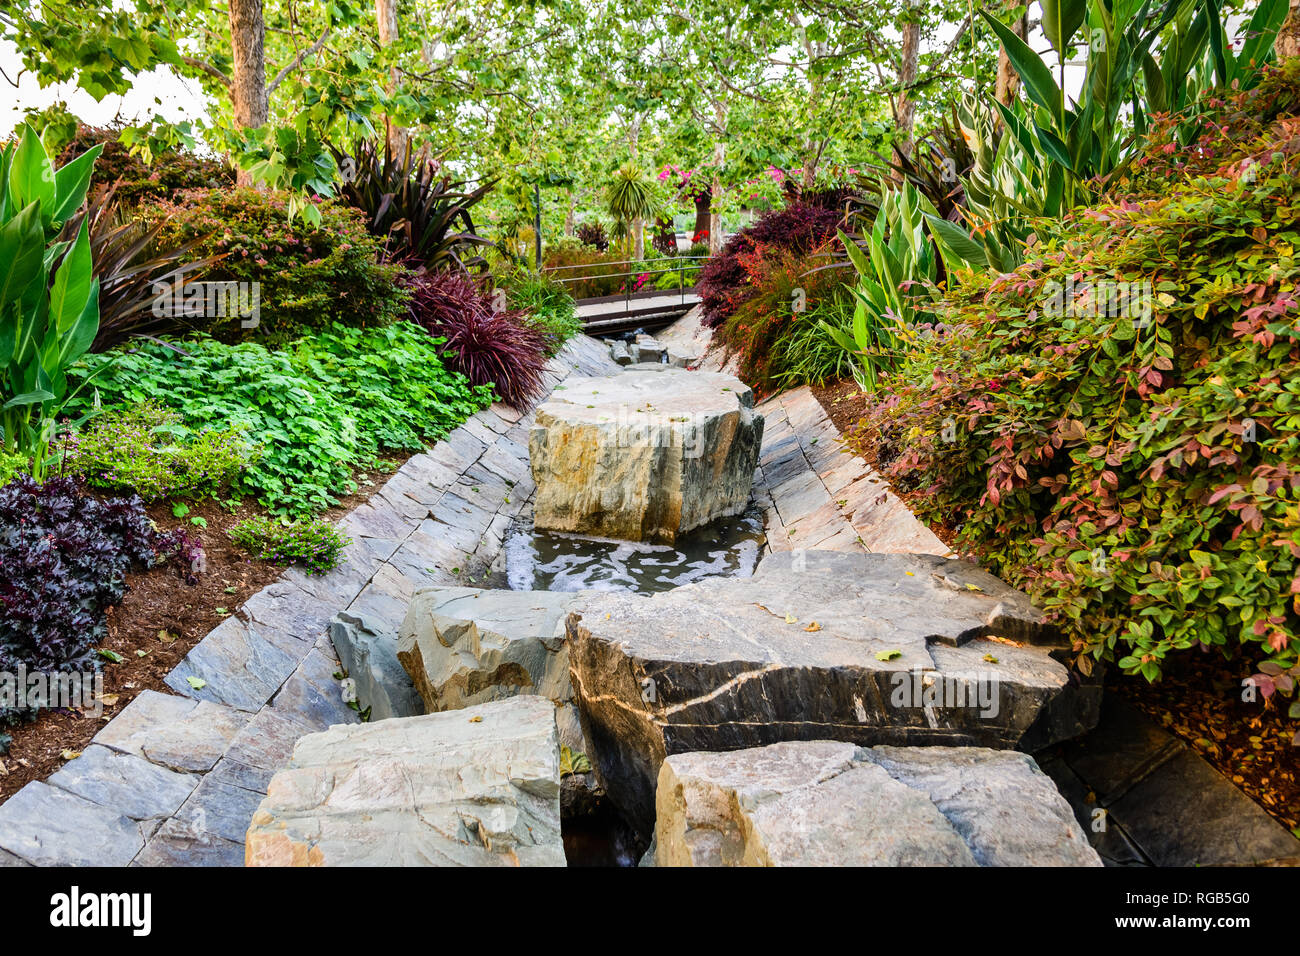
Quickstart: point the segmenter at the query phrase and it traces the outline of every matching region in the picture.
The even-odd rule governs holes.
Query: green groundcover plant
[[[326,574],[335,567],[344,548],[349,544],[351,539],[334,528],[329,522],[318,519],[302,518],[291,521],[277,521],[261,515],[240,522],[231,528],[228,533],[231,539],[260,559],[282,564],[299,563],[309,575]]]
[[[1163,196],[1139,202],[1122,199],[1081,212],[1019,269],[1006,275],[967,275],[922,333],[922,342],[869,411],[862,434],[877,434],[890,476],[928,492],[920,507],[927,517],[960,521],[960,541],[1013,584],[1026,587],[1072,636],[1082,670],[1103,659],[1154,681],[1172,652],[1198,647],[1263,659],[1265,675],[1294,667],[1300,650],[1300,297],[1300,120],[1281,119],[1245,145],[1228,126],[1208,124],[1198,150],[1218,151],[1218,167],[1169,186]],[[1266,115],[1268,86],[1235,113]]]
[[[97,373],[95,386],[104,407],[127,407],[151,400],[175,411],[181,420],[169,431],[179,442],[190,443],[207,431],[239,430],[246,440],[259,446],[262,454],[233,478],[234,492],[249,495],[277,514],[305,515],[327,508],[353,489],[352,471],[374,466],[384,449],[417,450],[444,435],[493,399],[491,388],[472,387],[466,378],[447,369],[438,354],[438,341],[410,322],[375,329],[362,330],[340,326],[296,340],[290,348],[274,351],[253,343],[230,346],[202,336],[173,343],[141,342],[130,351],[88,356],[74,372],[81,377]]]
[[[95,417],[80,430],[69,432],[61,449],[61,471],[82,476],[93,486],[137,493],[146,502],[167,498],[200,497],[216,493],[257,457],[261,450],[245,439],[241,428],[235,426],[194,431],[183,424],[181,414],[153,399],[127,408],[109,410]]]

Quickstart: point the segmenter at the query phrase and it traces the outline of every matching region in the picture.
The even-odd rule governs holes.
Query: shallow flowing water
[[[508,588],[517,590],[577,591],[587,589],[628,591],[647,594],[714,577],[745,577],[753,574],[765,542],[762,517],[756,507],[737,517],[721,519],[680,538],[673,547],[538,531],[528,522],[520,522],[507,536],[505,547]]]

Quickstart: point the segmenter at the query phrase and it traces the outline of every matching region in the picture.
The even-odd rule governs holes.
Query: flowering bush
[[[1170,654],[1187,648],[1250,649],[1276,674],[1294,666],[1300,654],[1300,272],[1300,120],[1283,118],[1251,143],[1220,151],[1218,168],[1170,187],[1157,199],[1106,204],[1065,221],[1064,238],[1036,249],[1037,258],[1007,276],[972,276],[939,311],[940,321],[863,422],[879,434],[881,459],[892,477],[925,490],[922,511],[938,519],[960,517],[960,539],[1009,581],[1028,588],[1073,638],[1080,667],[1111,658],[1125,671],[1156,679]]]
[[[242,329],[240,315],[208,316],[206,332],[226,342],[254,339],[278,345],[306,331],[327,328],[334,323],[361,328],[387,324],[404,315],[406,293],[396,280],[407,271],[400,266],[380,263],[382,241],[370,235],[358,211],[333,202],[319,203],[323,221],[314,229],[299,218],[289,222],[286,195],[244,188],[231,190],[202,190],[183,192],[175,202],[159,202],[143,210],[146,217],[164,225],[157,241],[165,247],[197,242],[188,252],[190,262],[214,255],[224,257],[201,276],[206,281],[260,282],[258,328]]]

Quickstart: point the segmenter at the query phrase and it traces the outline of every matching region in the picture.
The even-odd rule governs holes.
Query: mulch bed
[[[68,709],[47,710],[36,720],[0,730],[12,738],[7,752],[0,756],[0,804],[30,781],[44,779],[88,745],[99,729],[145,689],[175,694],[163,681],[189,650],[227,617],[236,612],[246,600],[279,577],[284,567],[253,559],[231,542],[225,531],[236,523],[266,510],[248,501],[232,512],[213,501],[187,502],[191,511],[183,518],[173,517],[171,504],[163,501],[146,507],[150,516],[161,529],[184,527],[203,541],[206,569],[191,586],[175,566],[164,565],[126,576],[128,591],[120,604],[107,610],[108,637],[98,646],[123,656],[120,663],[101,661],[104,680],[104,705],[101,717]],[[371,470],[357,491],[322,516],[335,521],[368,499],[393,472]],[[388,455],[394,471],[411,456],[408,452]],[[206,529],[195,526],[191,520],[194,516],[206,521]]]
[[[1218,653],[1185,652],[1170,659],[1164,679],[1154,685],[1139,677],[1128,677],[1112,671],[1106,686],[1132,702],[1164,729],[1185,741],[1279,822],[1300,834],[1300,722],[1287,718],[1288,699],[1277,696],[1267,704],[1242,702],[1242,681],[1254,671],[1248,662],[1226,660]],[[854,452],[873,468],[879,470],[875,444],[870,433],[856,429],[867,408],[865,399],[853,381],[843,381],[811,389]],[[953,547],[956,525],[930,526],[945,543]],[[893,490],[914,511],[918,490]]]

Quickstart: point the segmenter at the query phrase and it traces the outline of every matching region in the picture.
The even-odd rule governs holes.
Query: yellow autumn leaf
[[[785,622],[788,624],[793,624],[797,623],[797,617],[792,614],[787,613],[785,617]]]
[[[974,591],[981,592],[984,590],[982,588],[976,585],[971,583],[966,584],[967,589]]]
[[[822,629],[820,624],[815,621],[811,621],[809,625],[804,628],[805,631],[810,632],[814,632],[819,631]]]
[[[478,722],[482,722],[483,718],[477,715],[469,718],[469,722],[477,723]]]
[[[63,749],[60,754],[63,760],[69,760],[69,761],[81,756],[81,751],[76,751],[69,749]]]
[[[1175,305],[1177,301],[1173,296],[1166,292],[1159,292],[1156,297],[1157,301],[1165,308],[1169,308]]]

